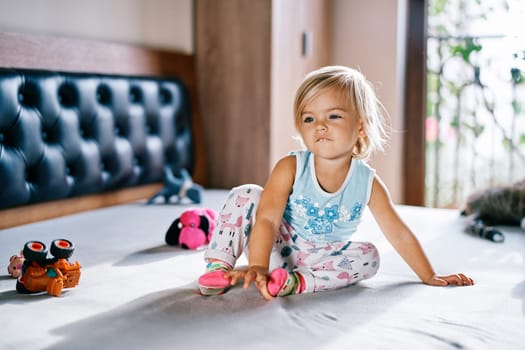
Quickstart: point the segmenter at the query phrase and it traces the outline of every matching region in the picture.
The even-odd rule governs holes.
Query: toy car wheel
[[[40,262],[45,262],[47,255],[47,248],[45,244],[41,242],[37,241],[30,241],[25,243],[23,251],[24,258],[31,261]]]
[[[57,239],[53,241],[52,242],[50,250],[50,251],[53,256],[60,259],[67,259],[73,254],[74,250],[74,246],[72,242],[68,240],[64,239]]]
[[[25,294],[29,294],[34,293],[29,290],[18,280],[17,281],[16,286],[16,290],[18,293]]]

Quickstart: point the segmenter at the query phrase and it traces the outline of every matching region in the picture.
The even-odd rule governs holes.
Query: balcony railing
[[[470,36],[458,37],[448,36],[432,37],[428,38],[427,55],[427,83],[426,156],[426,205],[434,207],[458,207],[472,191],[489,186],[513,182],[525,176],[525,70],[524,51],[516,50],[513,38],[502,36]]]

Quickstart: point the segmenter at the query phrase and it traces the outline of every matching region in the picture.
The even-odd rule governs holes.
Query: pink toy
[[[212,233],[215,227],[218,214],[213,209],[207,208],[193,208],[185,211],[172,223],[165,235],[165,240],[168,245],[178,245],[185,249],[195,250],[204,245],[208,244],[211,238]]]
[[[8,272],[12,277],[17,278],[21,275],[22,266],[25,260],[24,255],[23,257],[23,253],[21,250],[20,255],[15,255],[11,256],[9,260],[9,264],[7,268]]]

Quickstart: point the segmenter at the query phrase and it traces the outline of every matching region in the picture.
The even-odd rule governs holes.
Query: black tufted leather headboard
[[[161,181],[164,165],[170,165],[174,170],[185,168],[192,172],[194,160],[190,104],[185,86],[179,80],[143,77],[0,68],[0,209],[100,192]]]

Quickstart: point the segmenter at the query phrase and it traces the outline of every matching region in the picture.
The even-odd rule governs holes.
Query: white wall
[[[48,34],[71,37],[119,42],[177,51],[190,54],[194,52],[193,41],[193,0],[0,0],[0,31],[13,32]]]
[[[379,97],[389,114],[392,126],[396,131],[392,133],[388,148],[384,154],[374,156],[371,162],[390,190],[394,201],[398,202],[402,197],[402,141],[403,119],[404,60],[405,44],[406,0],[333,0],[333,40],[332,63],[358,68],[375,86]]]

